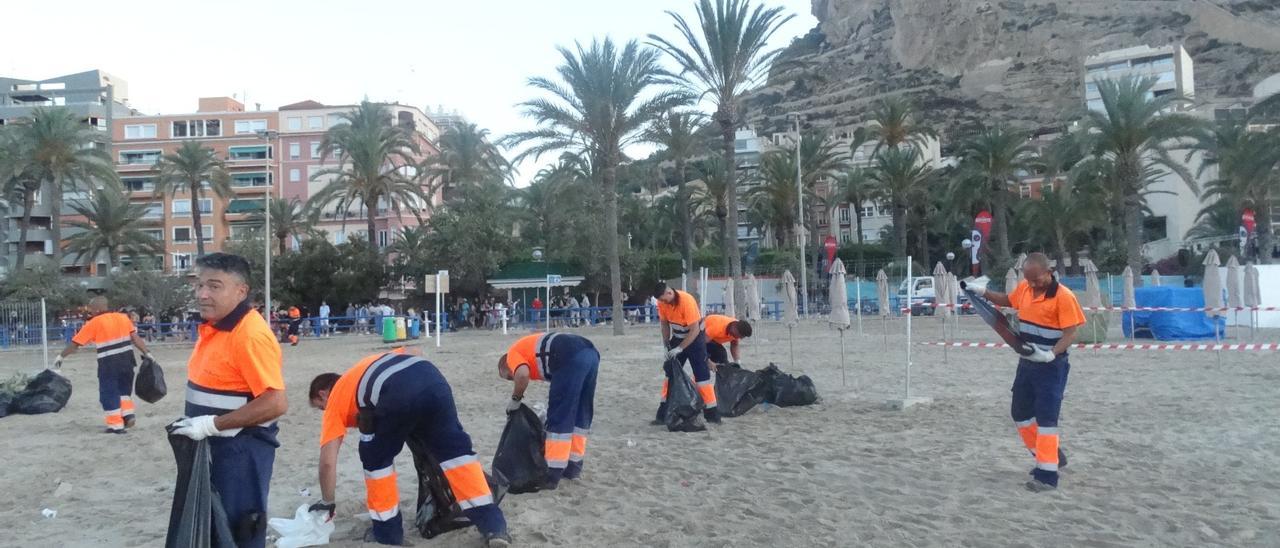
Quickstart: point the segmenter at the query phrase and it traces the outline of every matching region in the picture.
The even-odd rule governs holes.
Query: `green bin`
[[[382,319],[382,337],[384,343],[393,343],[397,341],[397,331],[395,318],[389,316]]]

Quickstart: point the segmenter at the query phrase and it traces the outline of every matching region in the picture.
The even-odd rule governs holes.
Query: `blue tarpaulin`
[[[1124,312],[1122,326],[1126,337],[1144,338],[1152,338],[1160,340],[1182,340],[1215,339],[1215,324],[1220,337],[1225,334],[1225,318],[1221,317],[1210,319],[1203,311],[1183,312],[1140,311],[1136,312]],[[1163,287],[1165,286],[1136,288],[1135,293],[1135,302],[1138,307],[1158,307],[1197,308],[1205,306],[1202,288]]]

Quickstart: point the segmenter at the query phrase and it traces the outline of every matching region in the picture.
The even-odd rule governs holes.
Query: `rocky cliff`
[[[800,111],[818,126],[847,127],[865,121],[879,99],[903,93],[913,99],[929,122],[950,136],[968,131],[981,122],[1003,121],[1026,129],[1057,126],[1083,112],[1084,59],[1091,54],[1133,46],[1183,44],[1194,59],[1197,102],[1252,96],[1254,84],[1280,71],[1280,0],[813,0],[812,10],[820,24],[807,35],[795,41],[774,66],[766,86],[749,97],[746,115],[749,122],[765,133],[782,128],[786,113]]]

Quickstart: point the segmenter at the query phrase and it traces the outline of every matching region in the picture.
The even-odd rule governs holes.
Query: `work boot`
[[[1038,480],[1033,479],[1026,482],[1024,486],[1027,490],[1036,493],[1040,493],[1057,490],[1056,486],[1048,484]]]
[[[484,538],[487,548],[505,548],[512,545],[512,540],[510,535],[504,531],[499,532],[485,533]]]
[[[655,419],[650,423],[653,425],[660,426],[665,425],[665,421],[667,413],[667,402],[663,401],[665,402],[661,402],[657,410]]]
[[[1058,451],[1058,468],[1060,469],[1064,468],[1068,465],[1068,461],[1066,453],[1063,449],[1059,448]]]
[[[582,463],[579,461],[571,461],[565,469],[563,475],[563,479],[576,480],[581,477],[582,469]]]
[[[115,429],[107,428],[103,430],[103,433],[108,434],[128,434],[127,430],[121,429]]]
[[[704,419],[709,423],[719,424],[722,422],[720,416],[718,412],[718,408],[714,407],[712,408],[704,409],[703,413],[704,415]]]
[[[124,428],[131,428],[135,426],[136,422],[136,418],[133,414],[128,416],[124,417]]]

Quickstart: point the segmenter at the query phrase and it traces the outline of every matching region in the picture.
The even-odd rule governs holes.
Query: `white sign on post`
[[[562,275],[547,275],[547,283],[550,285],[557,285],[562,283]]]
[[[546,331],[550,332],[551,324],[551,286],[562,284],[562,275],[547,274],[546,281],[547,286],[546,291],[547,299],[546,308]]]

